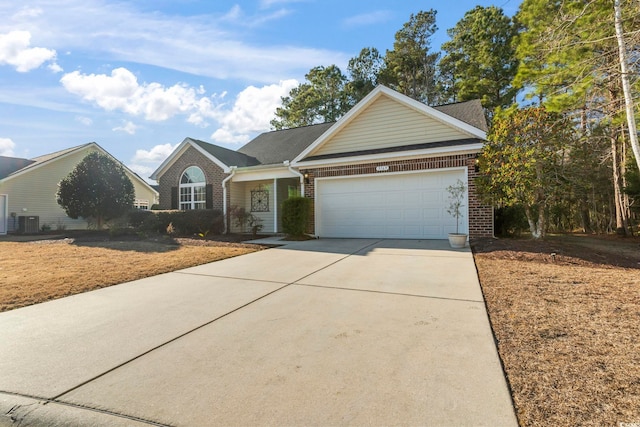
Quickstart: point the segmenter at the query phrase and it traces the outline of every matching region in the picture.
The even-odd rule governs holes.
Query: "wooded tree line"
[[[538,238],[548,231],[571,231],[632,233],[640,203],[640,152],[635,125],[639,115],[633,104],[639,92],[640,30],[640,0],[523,0],[516,15],[508,18],[499,7],[474,7],[448,32],[450,38],[437,53],[431,49],[431,39],[436,29],[436,10],[418,11],[396,33],[393,48],[383,54],[374,47],[367,47],[349,61],[345,75],[336,65],[314,67],[305,77],[305,81],[293,89],[276,111],[272,126],[281,129],[337,120],[380,83],[429,105],[480,99],[490,125],[489,140],[479,160],[482,176],[478,185],[486,200],[498,207],[505,231],[527,228]]]

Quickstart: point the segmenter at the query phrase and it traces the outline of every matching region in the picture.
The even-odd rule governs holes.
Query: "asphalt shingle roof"
[[[237,151],[256,159],[263,165],[276,164],[281,164],[287,160],[291,161],[316,140],[321,135],[331,127],[334,123],[319,124],[283,130],[269,132],[261,134]]]
[[[0,180],[19,170],[24,168],[29,165],[34,163],[34,160],[19,158],[0,156]]]
[[[0,179],[2,179],[17,172],[29,169],[68,153],[79,149],[92,143],[89,143],[78,146],[43,155],[29,159],[4,157],[0,156]]]
[[[432,107],[439,111],[464,122],[481,130],[487,132],[488,128],[483,108],[479,99],[474,100],[436,106]]]
[[[228,166],[236,166],[240,167],[255,166],[262,163],[256,158],[240,152],[240,150],[236,151],[231,150],[212,144],[199,140],[188,138],[191,141]]]

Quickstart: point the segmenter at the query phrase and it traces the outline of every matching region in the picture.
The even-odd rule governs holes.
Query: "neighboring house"
[[[57,185],[65,177],[93,150],[110,155],[97,144],[93,142],[31,159],[16,158],[0,156],[0,234],[19,230],[33,232],[46,225],[52,229],[86,229],[89,223],[84,219],[71,219],[57,203],[56,199]],[[136,207],[147,209],[158,202],[158,192],[141,178],[125,166],[125,172],[134,185]]]
[[[161,208],[170,209],[218,208],[228,214],[232,206],[241,207],[262,219],[263,233],[281,232],[281,204],[291,195],[299,192],[314,201],[313,233],[319,237],[443,239],[456,228],[456,220],[447,213],[448,195],[446,187],[461,179],[468,187],[460,230],[474,237],[493,235],[493,209],[478,202],[475,191],[476,159],[486,139],[487,126],[479,100],[453,104],[432,108],[380,85],[337,122],[264,133],[236,151],[193,139],[186,138],[150,177],[159,181]]]

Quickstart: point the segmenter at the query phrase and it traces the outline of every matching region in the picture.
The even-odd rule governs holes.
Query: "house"
[[[242,207],[262,220],[263,232],[276,233],[281,231],[281,203],[297,191],[314,201],[313,230],[317,237],[444,239],[456,229],[456,220],[447,213],[448,195],[446,188],[460,180],[467,184],[464,213],[459,230],[475,237],[493,235],[493,210],[479,201],[475,193],[476,159],[486,139],[487,126],[479,100],[432,108],[380,85],[337,122],[263,133],[236,151],[187,137],[150,177],[158,181],[161,208],[172,209],[217,208],[228,214],[232,206]],[[231,231],[236,231],[231,222]]]
[[[55,229],[86,229],[88,225],[87,219],[71,219],[56,202],[57,184],[73,170],[78,163],[92,151],[98,151],[109,156],[106,151],[97,144],[93,142],[31,159],[16,158],[0,156],[0,234],[16,231],[36,232],[44,226]],[[124,167],[126,173],[134,185],[136,207],[147,209],[158,202],[158,192],[132,171]]]

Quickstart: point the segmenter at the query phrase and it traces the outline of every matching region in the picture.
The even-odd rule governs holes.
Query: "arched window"
[[[199,167],[193,166],[189,166],[184,172],[181,177],[179,187],[179,207],[181,210],[202,209],[206,209],[206,180],[203,172]]]

